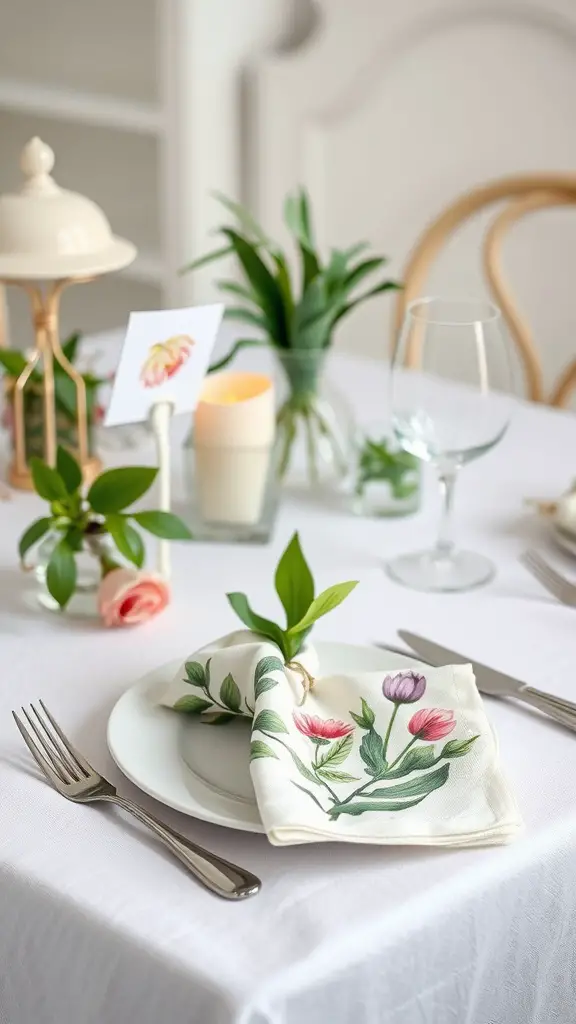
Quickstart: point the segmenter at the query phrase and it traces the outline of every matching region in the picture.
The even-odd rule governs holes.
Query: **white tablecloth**
[[[394,639],[396,627],[409,627],[567,697],[576,697],[576,615],[547,598],[516,561],[521,548],[544,532],[522,510],[524,495],[557,495],[575,474],[576,417],[520,404],[511,431],[497,449],[464,471],[457,496],[457,523],[460,542],[490,554],[499,565],[498,579],[484,590],[442,597],[411,592],[389,582],[381,566],[387,556],[432,542],[438,501],[431,479],[422,513],[413,518],[383,522],[359,520],[303,499],[284,502],[272,545],[265,547],[180,545],[174,561],[174,602],[163,616],[139,630],[110,632],[28,608],[21,599],[28,582],[16,569],[17,534],[40,509],[35,497],[21,494],[0,508],[0,1021],[4,1024],[504,1024],[574,1024],[576,982],[576,737],[528,710],[489,700],[487,710],[498,732],[505,768],[516,791],[527,828],[525,836],[509,847],[458,852],[330,846],[272,849],[263,837],[225,831],[169,811],[141,795],[123,779],[106,750],[105,729],[108,712],[127,685],[155,665],[183,655],[236,624],[223,596],[228,589],[247,589],[256,608],[265,609],[271,598],[271,567],[296,525],[320,586],[356,576],[362,582],[348,602],[317,626],[317,638],[366,642]],[[221,902],[201,889],[137,826],[117,812],[72,805],[44,785],[13,724],[10,709],[42,696],[89,759],[120,787],[198,841],[254,870],[264,881],[260,897],[239,905]],[[385,401],[384,371],[370,363],[341,358],[336,372],[367,418],[378,416]],[[154,459],[151,450],[128,460]]]

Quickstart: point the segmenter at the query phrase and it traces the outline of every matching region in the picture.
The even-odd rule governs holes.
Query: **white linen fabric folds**
[[[495,737],[484,710],[470,664],[426,669],[421,664],[395,671],[322,676],[315,651],[311,646],[286,666],[276,645],[249,631],[237,631],[215,641],[190,656],[162,693],[160,703],[181,713],[200,717],[206,728],[228,716],[244,715],[252,720],[249,754],[252,780],[262,822],[271,844],[286,845],[317,841],[450,846],[488,845],[510,841],[522,827],[517,805],[500,769]]]

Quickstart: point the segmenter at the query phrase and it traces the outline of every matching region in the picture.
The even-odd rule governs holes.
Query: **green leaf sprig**
[[[402,450],[393,450],[386,439],[378,440],[366,438],[359,454],[356,487],[356,493],[361,496],[367,483],[374,481],[388,481],[394,499],[403,500],[412,496],[418,489],[418,480],[415,476],[419,466],[419,460],[409,452]]]
[[[301,650],[315,622],[342,603],[356,586],[358,581],[349,581],[333,585],[314,597],[314,580],[301,548],[297,531],[292,537],[278,564],[275,575],[275,587],[286,615],[286,624],[284,628],[253,611],[245,594],[237,592],[227,594],[228,601],[243,623],[251,630],[273,641],[279,648],[286,662],[291,661]]]
[[[217,282],[221,291],[232,297],[234,304],[226,310],[226,317],[256,330],[258,336],[239,340],[225,357],[211,366],[211,370],[220,370],[231,361],[240,349],[248,345],[269,344],[280,350],[319,351],[330,345],[335,327],[357,307],[372,297],[402,287],[396,281],[382,280],[359,293],[358,288],[387,263],[386,257],[362,257],[368,243],[360,243],[343,250],[333,249],[324,261],[315,244],[309,198],[303,188],[287,197],[284,208],[284,221],[294,241],[300,266],[297,278],[291,271],[288,257],[266,234],[247,209],[217,192],[216,197],[233,218],[233,224],[218,228],[225,244],[184,267],[183,272],[191,271],[225,256],[234,255],[244,276],[244,284],[226,280]]]
[[[84,496],[82,490],[82,474],[79,464],[67,449],[59,446],[55,468],[38,458],[31,458],[30,465],[34,489],[50,506],[50,514],[34,521],[22,534],[18,547],[21,562],[24,568],[26,553],[41,540],[50,529],[60,534],[47,564],[46,583],[49,592],[61,608],[65,607],[74,593],[77,577],[76,556],[86,544],[99,557],[103,576],[119,564],[108,556],[98,554],[98,540],[108,534],[122,558],[139,568],[144,565],[145,549],[141,534],[134,524],[155,536],[171,540],[189,540],[193,536],[185,523],[174,513],[156,510],[132,512],[126,510],[150,489],[159,470],[141,465],[106,470],[96,478]]]

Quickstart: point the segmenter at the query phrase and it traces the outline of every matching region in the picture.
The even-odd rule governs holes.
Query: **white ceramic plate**
[[[139,788],[165,805],[195,817],[220,825],[253,832],[263,832],[256,804],[249,771],[249,722],[240,720],[221,727],[202,724],[200,720],[177,714],[156,704],[160,690],[179,668],[180,660],[160,667],[134,683],[117,702],[110,716],[107,735],[110,752],[121,771]],[[317,643],[322,675],[354,671],[387,671],[417,664],[417,660],[390,653],[374,647],[334,643]]]

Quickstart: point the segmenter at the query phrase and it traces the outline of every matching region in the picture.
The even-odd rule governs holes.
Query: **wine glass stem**
[[[439,480],[442,496],[442,510],[437,541],[434,553],[437,559],[446,559],[451,557],[454,547],[454,542],[452,538],[452,513],[454,497],[454,492],[457,475],[457,470],[440,471]]]

